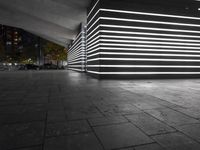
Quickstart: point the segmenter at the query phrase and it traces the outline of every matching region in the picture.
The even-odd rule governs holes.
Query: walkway
[[[174,150],[200,150],[200,79],[182,80],[102,80],[100,81],[72,71],[41,71],[35,72],[29,71],[25,72],[0,72],[0,150],[112,150]]]

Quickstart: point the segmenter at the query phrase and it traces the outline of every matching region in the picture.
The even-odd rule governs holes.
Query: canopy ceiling
[[[77,30],[81,22],[86,22],[86,12],[88,5],[89,7],[90,0],[0,0],[0,24],[2,24],[16,27],[21,28],[40,36],[51,41],[53,41],[64,46],[72,40],[77,33]]]

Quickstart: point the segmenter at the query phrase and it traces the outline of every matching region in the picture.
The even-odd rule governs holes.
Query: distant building
[[[21,52],[22,48],[23,48],[22,41],[22,29],[17,28],[8,26],[1,25],[1,29],[2,37],[4,42],[5,50],[6,54],[13,55],[14,55]]]

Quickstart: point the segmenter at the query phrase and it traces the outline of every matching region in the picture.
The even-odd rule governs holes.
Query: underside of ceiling
[[[0,24],[12,26],[24,29],[37,35],[61,45],[66,46],[66,43],[68,43],[74,38],[77,33],[77,30],[81,22],[86,22],[87,7],[89,6],[90,0],[0,0]]]

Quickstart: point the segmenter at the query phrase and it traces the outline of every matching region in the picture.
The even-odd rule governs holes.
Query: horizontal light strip
[[[87,72],[95,74],[102,74],[107,75],[105,74],[109,75],[110,73],[110,75],[114,74],[123,75],[152,75],[156,74],[154,75],[158,74],[169,75],[167,74],[173,75],[177,75],[175,74],[180,75],[182,74],[185,75],[189,74],[187,75],[194,74],[200,74],[200,72],[101,72],[91,71],[87,71]]]
[[[115,31],[111,30],[99,30],[99,32],[104,33],[108,33],[123,34],[129,34],[136,35],[134,34],[139,35],[146,35],[144,36],[148,35],[153,36],[159,36],[170,37],[174,37],[189,38],[193,38],[197,39],[196,38],[200,39],[200,36],[187,35],[175,34],[165,34],[155,33],[141,32],[135,32],[121,31],[117,31],[113,30]]]
[[[90,41],[88,39],[87,46],[91,44],[89,43],[92,43],[100,37],[101,36],[97,36],[97,37]]]
[[[87,65],[87,67],[92,67],[90,68],[94,67],[98,67],[113,68],[200,68],[200,66],[183,66],[169,65]]]
[[[100,27],[101,26],[98,26],[90,32],[87,32],[87,37],[88,37]]]
[[[88,18],[96,6],[99,2],[99,0],[97,0],[97,1],[88,14],[87,16]]]
[[[84,47],[86,44],[82,42],[78,43],[80,44],[73,45],[75,46],[72,48],[71,47],[69,52],[74,51],[72,50],[77,49],[81,47]]]
[[[113,52],[98,52],[100,53],[91,54],[93,55],[89,55],[86,57],[91,57],[97,55],[126,55],[131,56],[129,55],[138,56],[169,56],[176,57],[174,56],[181,57],[200,57],[200,55],[195,55],[181,54],[168,54],[154,53],[123,53],[119,52],[121,53]]]
[[[86,62],[84,61],[79,61],[75,62],[72,63],[70,62],[71,63],[68,62],[69,65],[74,64],[81,63],[82,64]]]
[[[200,43],[200,40],[193,40],[181,39],[177,39],[163,38],[157,38],[145,37],[141,37],[133,36],[135,37],[131,36],[119,36],[105,35],[101,35],[96,38],[94,39],[101,38],[107,38],[122,39],[135,39],[146,40],[150,40],[165,41],[171,41],[178,42],[176,41],[181,42],[189,42]]]
[[[76,46],[82,44],[80,43],[84,44],[84,41],[80,41],[83,40],[81,38],[78,40],[73,44],[72,45],[70,48],[71,49],[75,48],[73,47]]]
[[[186,43],[172,42],[161,42],[155,41],[157,42],[151,41],[141,41],[137,40],[139,41],[131,40],[119,40],[105,39],[98,39],[100,40],[96,41],[96,44],[98,42],[102,42],[100,41],[105,42],[113,42],[126,43],[130,43],[134,44],[135,43],[139,43],[140,45],[140,43],[144,44],[148,43],[146,44],[161,44],[176,45],[180,45],[185,46],[183,45],[190,46],[200,46],[200,44],[192,43]]]
[[[133,47],[137,48],[135,47],[139,48],[137,47],[144,48],[170,48],[185,49],[190,49],[188,50],[192,49],[199,50],[200,48],[200,47],[191,47],[181,46],[183,47],[179,46],[167,46],[163,45],[165,46],[161,45],[140,45],[136,44],[138,45],[134,44],[119,44],[115,43],[117,44],[107,43],[100,43],[92,47],[87,49],[88,53],[91,49],[92,50],[97,47],[102,46],[120,46],[122,50],[124,45],[124,47]]]
[[[146,30],[161,31],[174,32],[178,32],[193,33],[200,33],[200,31],[196,30],[185,30],[175,29],[161,28],[147,27],[132,26],[127,26],[115,25],[101,24],[98,26],[103,27],[117,28],[130,29],[135,29],[139,30],[137,29]]]
[[[165,14],[151,13],[143,12],[129,11],[120,10],[108,9],[104,9],[100,8],[100,11],[114,12],[121,13],[133,14],[146,15],[154,16],[167,17],[178,18],[183,19],[187,19],[200,20],[200,18],[196,17],[183,16],[177,15],[171,15]]]
[[[112,20],[119,21],[133,22],[148,23],[159,24],[170,25],[183,26],[196,27],[200,27],[200,25],[196,24],[192,24],[180,23],[170,22],[156,21],[143,20],[133,19],[116,18],[112,17],[99,17],[99,19],[107,20],[114,21]]]
[[[187,53],[200,53],[200,51],[186,50],[182,50],[166,49],[149,49],[141,48],[143,49],[139,48],[126,48],[110,47],[100,47],[93,50],[89,51],[86,52],[89,54],[96,51],[103,50],[108,50],[123,51],[146,51],[153,52],[151,51],[156,52],[167,52],[174,53],[172,52]]]
[[[183,62],[200,62],[200,60],[192,59],[155,59],[151,58],[153,59],[145,58],[93,58],[95,59],[90,59],[86,61],[92,61],[103,60],[107,60],[122,61],[165,61],[163,62],[168,61]]]
[[[85,70],[73,68],[69,68],[67,69],[75,71],[79,71],[83,72]]]
[[[118,46],[133,47],[144,47],[142,48],[146,47],[161,48],[172,48],[187,49],[200,49],[200,47],[191,47],[181,46],[183,47],[179,46],[167,46],[163,45],[165,46],[161,45],[141,45],[127,44],[113,44],[107,43],[109,44],[105,43],[101,43],[97,45],[100,46]]]
[[[85,60],[85,58],[76,58],[78,59],[68,60],[68,63],[75,62],[81,60]]]

